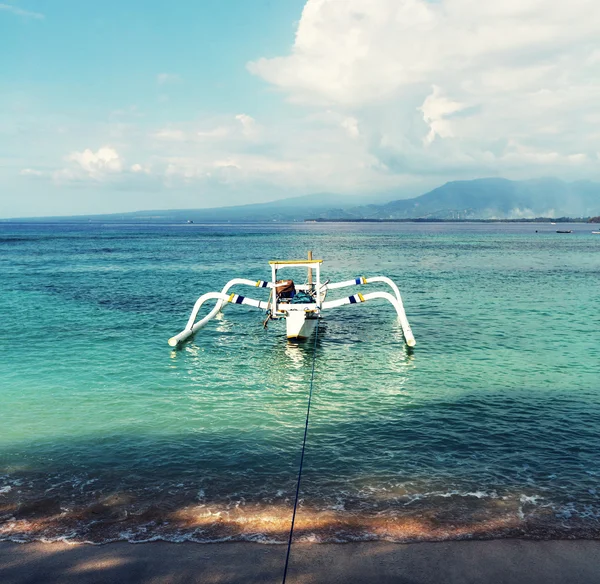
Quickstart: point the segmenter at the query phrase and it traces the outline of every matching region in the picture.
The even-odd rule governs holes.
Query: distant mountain
[[[600,184],[589,181],[579,181],[568,183],[557,179],[549,178],[521,181],[515,181],[499,178],[475,179],[474,180],[450,182],[416,198],[395,200],[382,205],[369,205],[340,210],[338,218],[387,219],[420,218],[451,219],[510,219],[544,217],[588,217],[600,213]],[[333,218],[331,210],[321,218]]]
[[[566,182],[552,178],[518,181],[497,178],[481,179],[449,182],[418,197],[397,199],[399,193],[384,193],[360,197],[323,193],[291,198],[265,203],[204,209],[141,211],[115,214],[25,219],[21,221],[88,221],[95,222],[176,223],[298,221],[309,219],[511,219],[543,217],[588,217],[600,215],[600,184],[589,181]]]
[[[197,223],[229,222],[302,221],[308,216],[329,217],[331,209],[353,208],[374,198],[379,202],[389,201],[394,195],[349,196],[327,193],[314,194],[290,198],[269,202],[236,206],[199,209],[151,210],[110,214],[66,216],[14,219],[10,221],[40,222],[49,221],[64,222],[83,221],[87,222],[178,223],[192,222]]]

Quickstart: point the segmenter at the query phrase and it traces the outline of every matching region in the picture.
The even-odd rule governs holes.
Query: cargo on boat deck
[[[276,291],[278,298],[283,299],[292,299],[296,294],[296,289],[293,280],[280,280],[276,282]]]

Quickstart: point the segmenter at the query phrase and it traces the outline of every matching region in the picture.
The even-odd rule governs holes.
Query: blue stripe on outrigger
[[[355,284],[357,285],[361,285],[362,283],[362,278],[359,277],[355,279]]]
[[[268,286],[268,282],[264,281],[261,282],[261,287],[266,287]]]
[[[235,303],[238,304],[242,304],[244,300],[244,297],[240,295],[239,294],[235,300]]]
[[[357,302],[356,297],[353,295],[354,296],[350,296],[349,299],[350,304],[353,304]]]

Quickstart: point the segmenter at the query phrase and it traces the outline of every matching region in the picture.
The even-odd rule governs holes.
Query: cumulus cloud
[[[248,69],[284,93],[291,102],[321,110],[334,110],[346,121],[340,122],[350,137],[364,136],[365,154],[372,154],[390,173],[439,173],[450,178],[472,174],[526,173],[529,162],[547,163],[553,172],[558,168],[598,175],[598,169],[590,163],[600,144],[600,127],[591,120],[600,99],[600,59],[597,39],[600,32],[600,4],[594,0],[508,0],[498,3],[469,0],[307,0],[302,15],[291,54],[249,62]],[[515,153],[523,154],[520,164]]]
[[[81,152],[74,152],[67,156],[66,161],[74,163],[73,167],[77,170],[82,172],[91,178],[98,179],[108,174],[121,172],[123,168],[123,161],[115,149],[108,146],[100,147],[97,152],[87,149]]]
[[[424,139],[424,144],[430,144],[438,136],[442,138],[455,136],[452,129],[452,122],[449,116],[464,109],[464,105],[458,102],[452,100],[442,95],[439,87],[434,85],[433,91],[425,100],[419,109],[422,111],[424,121],[429,125],[430,131]]]
[[[595,0],[574,0],[567,4],[559,0],[507,0],[501,3],[481,2],[477,0],[441,0],[437,3],[420,0],[308,0],[301,16],[292,55],[249,62],[249,69],[275,85],[291,93],[294,99],[310,101],[326,100],[332,103],[362,104],[385,100],[408,86],[434,83],[455,78],[457,72],[480,75],[493,67],[518,71],[532,64],[543,64],[589,44],[590,53],[595,52],[600,16]],[[468,76],[457,81],[469,83]]]
[[[65,157],[66,166],[55,171],[50,175],[54,182],[58,184],[80,183],[84,182],[100,184],[109,183],[115,185],[125,185],[129,183],[136,177],[147,176],[151,174],[151,170],[148,164],[135,163],[128,165],[116,149],[110,146],[104,146],[95,151],[89,148],[82,151],[74,151]]]

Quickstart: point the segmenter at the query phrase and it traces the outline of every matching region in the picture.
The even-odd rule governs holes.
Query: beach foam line
[[[121,508],[99,504],[85,510],[66,511],[50,505],[41,508],[48,515],[6,516],[0,523],[0,540],[23,543],[34,541],[74,543],[104,543],[122,541],[137,543],[156,541],[209,543],[243,541],[267,544],[282,544],[286,542],[291,516],[290,505],[238,505],[194,504],[175,509],[162,509],[152,506],[137,514],[128,513]],[[301,507],[296,521],[295,542],[336,543],[366,541],[413,542],[516,537],[533,539],[574,538],[600,539],[600,528],[594,514],[590,512],[588,517],[559,516],[549,508],[536,508],[536,515],[524,515],[524,505],[535,506],[533,497],[524,496],[519,499],[510,500],[470,497],[465,499],[479,502],[473,508],[461,505],[451,510],[444,508],[422,508],[403,513],[399,509],[365,512]]]

